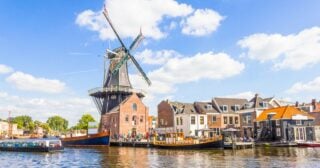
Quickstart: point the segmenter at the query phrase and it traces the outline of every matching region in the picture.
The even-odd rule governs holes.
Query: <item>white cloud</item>
[[[244,98],[248,100],[250,100],[254,97],[256,93],[255,93],[251,91],[245,91],[247,92],[242,92],[234,94],[223,96],[221,97],[232,98]]]
[[[213,10],[209,9],[197,9],[193,14],[193,15],[185,19],[181,22],[182,28],[182,33],[184,34],[196,36],[202,36],[207,35],[213,32],[219,27],[220,23],[223,19],[223,16],[222,16],[217,12]]]
[[[170,18],[181,17],[186,16],[193,12],[193,8],[189,5],[185,4],[172,0],[106,0],[106,6],[114,25],[121,36],[125,38],[129,37],[134,38],[138,33],[141,27],[145,36],[155,39],[159,39],[165,37],[166,33],[161,30],[160,25],[164,19]],[[95,12],[91,10],[85,10],[78,15],[76,20],[76,24],[87,28],[93,31],[99,32],[99,37],[104,40],[109,39],[114,39],[115,37],[110,27],[102,14],[102,10]]]
[[[68,120],[70,125],[75,125],[80,118],[83,113],[89,113],[93,115],[98,121],[99,115],[92,101],[88,98],[71,97],[63,96],[55,99],[43,98],[29,98],[11,95],[5,92],[0,92],[0,111],[5,112],[12,111],[12,116],[27,115],[31,116],[35,120],[40,120],[44,122],[50,117],[56,115],[62,116]],[[8,117],[6,113],[0,113],[0,118],[4,119]]]
[[[167,62],[171,59],[174,58],[178,58],[182,56],[174,50],[165,50],[157,51],[155,52],[149,49],[145,49],[144,51],[137,53],[135,57],[139,60],[141,60],[142,63],[146,64],[157,65],[161,65]]]
[[[245,67],[245,65],[233,59],[228,55],[224,53],[218,53],[216,54],[212,52],[203,53],[199,53],[194,56],[190,57],[183,57],[178,53],[174,51],[170,51],[180,56],[178,57],[174,56],[170,57],[166,61],[162,61],[162,65],[158,68],[148,73],[148,77],[151,79],[152,83],[151,87],[148,87],[143,80],[139,75],[130,75],[132,83],[135,88],[141,88],[148,91],[147,92],[152,95],[157,94],[165,94],[167,95],[173,93],[175,90],[175,85],[180,84],[197,81],[203,79],[212,79],[210,80],[224,79],[241,73]],[[159,55],[155,54],[157,58],[161,58],[161,53],[165,55],[167,50],[162,51],[154,52],[151,53],[158,53]],[[151,57],[147,59],[153,59]]]
[[[58,80],[47,79],[45,78],[37,78],[29,74],[28,74],[21,72],[16,72],[12,74],[5,80],[9,83],[21,90],[32,91],[36,91],[48,93],[61,93],[64,89],[65,91],[65,83],[62,82]]]
[[[0,74],[6,74],[11,72],[14,70],[10,67],[2,64],[0,64]]]
[[[311,27],[313,28],[306,29],[296,34],[285,35],[277,34],[254,34],[244,38],[242,40],[238,41],[238,45],[244,49],[248,49],[245,54],[251,59],[259,60],[261,62],[271,61],[275,64],[272,66],[276,69],[286,69],[299,70],[306,67],[320,63],[320,27]]]
[[[291,88],[287,90],[287,93],[292,93],[290,94],[305,92],[320,92],[320,76],[318,77],[317,77],[313,80],[306,83],[300,82],[295,83]]]

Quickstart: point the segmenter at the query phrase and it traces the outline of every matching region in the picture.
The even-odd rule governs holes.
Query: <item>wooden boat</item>
[[[309,142],[298,142],[298,146],[301,147],[320,147],[320,142],[317,142],[311,141]]]
[[[1,140],[0,143],[0,151],[4,151],[21,152],[50,152],[61,151],[64,149],[59,139],[11,139],[13,140],[10,139],[6,140]]]
[[[166,140],[164,141],[155,141],[153,145],[153,146],[158,148],[175,149],[199,149],[218,148],[223,148],[223,140],[222,136],[217,136],[210,138],[195,139],[193,138],[183,138],[183,133],[170,133],[166,134]]]
[[[95,134],[89,134],[84,136],[70,137],[65,138],[61,138],[62,144],[65,146],[109,146],[110,141],[109,140],[109,132],[105,131],[107,132],[102,132]]]

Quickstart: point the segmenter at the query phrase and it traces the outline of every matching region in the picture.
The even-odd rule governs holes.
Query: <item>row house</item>
[[[282,107],[273,108],[265,110],[260,114],[256,120],[255,129],[257,132],[257,139],[261,141],[298,141],[296,142],[303,141],[310,141],[314,140],[314,129],[313,125],[315,118],[306,112],[293,106],[284,106]]]
[[[300,103],[296,102],[296,107],[297,107],[307,112],[314,113],[320,112],[320,102],[316,102],[318,101],[316,99],[312,99],[311,103],[306,103],[298,104]]]
[[[268,98],[261,98],[258,94],[254,94],[256,95],[249,101],[243,104],[242,103],[241,109],[236,112],[240,115],[240,125],[241,123],[240,133],[242,137],[252,138],[256,138],[257,133],[254,129],[254,121],[255,123],[257,117],[265,110],[271,108],[278,107],[286,105],[285,104],[273,98],[274,97]]]

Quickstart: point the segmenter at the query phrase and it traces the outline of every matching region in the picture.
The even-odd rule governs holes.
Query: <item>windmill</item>
[[[121,45],[121,46],[115,49],[111,50],[107,49],[106,56],[109,60],[109,68],[104,70],[104,81],[102,87],[89,90],[89,94],[92,98],[102,117],[106,114],[116,109],[119,105],[122,102],[129,96],[136,93],[139,98],[144,98],[144,92],[133,89],[129,79],[128,70],[128,61],[131,60],[148,85],[151,85],[151,82],[141,67],[133,56],[132,57],[131,51],[135,49],[139,44],[143,38],[141,31],[131,44],[129,48],[127,48],[121,39],[110,19],[106,8],[104,8],[103,14],[116,36]],[[106,124],[102,120],[100,124]]]

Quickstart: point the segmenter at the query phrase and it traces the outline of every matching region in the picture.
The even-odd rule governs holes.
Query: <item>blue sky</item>
[[[146,38],[142,44],[133,52],[153,83],[152,87],[147,87],[131,63],[130,66],[131,80],[135,87],[144,89],[149,93],[144,102],[150,107],[150,114],[156,114],[156,106],[161,100],[166,99],[188,102],[208,100],[218,96],[250,97],[256,92],[265,97],[274,96],[280,99],[309,102],[313,98],[319,98],[320,88],[320,12],[320,2],[315,0],[303,1],[285,0],[281,1],[227,0],[196,0],[192,1],[156,0],[151,1],[141,0],[72,0],[68,1],[58,0],[41,1],[1,0],[0,7],[0,118],[6,118],[10,109],[14,115],[26,114],[43,121],[48,117],[54,115],[61,115],[74,124],[82,114],[89,112],[97,118],[98,114],[87,93],[89,89],[101,86],[103,70],[102,56],[108,47],[114,48],[120,46],[101,14],[104,2],[116,27],[128,47],[141,28]]]

